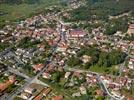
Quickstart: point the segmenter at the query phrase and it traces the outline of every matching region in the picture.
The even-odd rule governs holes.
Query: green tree
[[[67,64],[68,66],[73,67],[81,64],[81,60],[77,57],[72,56],[72,57],[68,59]]]
[[[25,0],[25,3],[31,4],[40,3],[40,0]]]
[[[63,75],[63,73],[58,71],[54,73],[53,72],[51,79],[53,81],[57,83],[61,80],[60,79]]]

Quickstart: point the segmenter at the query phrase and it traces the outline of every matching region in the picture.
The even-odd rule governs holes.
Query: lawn
[[[64,95],[64,100],[72,100],[72,96],[68,93],[68,90],[65,90],[62,86],[61,88],[58,84],[49,82],[49,81],[40,77],[40,80],[44,82],[50,86],[55,94],[60,95]]]
[[[0,79],[0,83],[3,83],[5,81],[2,79]]]
[[[111,74],[116,75],[118,73],[119,69],[118,65],[114,65],[114,66],[108,68],[101,66],[103,67],[98,66],[94,66],[90,67],[90,69],[88,70],[95,72],[107,74]]]
[[[4,13],[5,14],[1,14],[0,17],[0,26],[4,25],[5,23],[5,21],[14,21],[18,19],[22,19],[30,16],[37,13],[44,11],[45,9],[46,8],[53,5],[60,5],[60,0],[51,0],[51,2],[48,0],[41,0],[41,3],[37,4],[23,4],[15,5],[17,4],[12,5],[6,4],[0,4],[0,12]]]
[[[0,52],[4,50],[6,48],[10,46],[8,43],[4,43],[0,42]]]

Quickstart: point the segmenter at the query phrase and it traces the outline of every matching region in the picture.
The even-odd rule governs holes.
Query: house
[[[134,59],[132,58],[131,58],[128,63],[128,68],[130,69],[134,69]]]
[[[9,87],[7,86],[9,86],[15,82],[15,76],[9,76],[8,80],[4,81],[6,82],[0,83],[0,92],[2,92],[6,89]]]
[[[44,95],[40,94],[36,96],[33,100],[42,100],[43,96]]]
[[[71,74],[71,72],[66,72],[64,77],[67,79],[68,79]]]
[[[0,64],[0,74],[4,72],[4,70],[5,72],[7,68],[8,67],[2,64]]]
[[[62,42],[61,44],[60,42],[58,49],[57,47],[57,51],[59,51],[63,52],[67,50],[68,46],[66,43]]]
[[[36,89],[28,87],[27,86],[24,90],[24,92],[31,94],[35,92],[36,90]]]
[[[73,97],[77,97],[81,96],[81,93],[79,92],[75,93],[72,94]]]
[[[52,72],[56,69],[55,68],[53,64],[49,64],[49,65],[46,71],[48,72]]]
[[[34,66],[34,70],[35,68],[34,72],[36,73],[37,71],[41,71],[41,69],[45,66],[42,64],[38,64]]]
[[[96,92],[96,95],[101,96],[103,96],[103,91],[99,89],[98,89],[94,92]]]
[[[82,60],[85,64],[86,63],[90,61],[91,59],[91,57],[87,55],[83,55]]]
[[[73,73],[73,75],[74,77],[81,78],[81,73],[76,71]]]
[[[63,96],[61,95],[60,95],[53,97],[52,100],[63,100]]]
[[[52,76],[48,73],[46,72],[45,71],[42,75],[43,78],[50,79],[51,77]]]
[[[62,66],[62,64],[63,66],[65,62],[63,59],[57,63]]]
[[[45,45],[44,44],[40,44],[39,47],[39,51],[45,51]]]
[[[128,29],[127,33],[130,35],[134,34],[134,24],[130,24]]]
[[[108,88],[114,89],[116,86],[117,85],[110,83],[112,84],[108,84]]]
[[[131,50],[130,54],[133,55],[134,55],[134,49],[132,50]],[[133,43],[132,45],[134,45]]]
[[[83,86],[82,86],[78,89],[80,89],[81,94],[87,94],[87,91],[85,87]]]
[[[46,96],[53,90],[49,88],[45,89],[43,91],[43,96]]]
[[[72,38],[81,38],[85,36],[86,34],[86,32],[81,29],[71,29],[73,30],[69,30],[69,37]]]
[[[128,99],[126,100],[134,100],[134,97],[130,96],[126,98]]]
[[[28,99],[33,97],[32,94],[26,93],[28,92],[25,92],[21,93],[20,97],[25,100],[29,100]]]
[[[22,54],[26,51],[20,48],[17,48],[16,52],[15,53],[15,54],[20,56]]]

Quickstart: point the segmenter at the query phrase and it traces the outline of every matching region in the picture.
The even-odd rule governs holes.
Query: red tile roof
[[[42,100],[42,96],[41,95],[37,95],[33,100]]]
[[[51,91],[51,89],[49,88],[43,90],[43,95],[46,95],[44,96],[48,95]]]
[[[98,89],[97,91],[96,89],[96,94],[100,96],[104,95],[103,94],[103,91]]]
[[[130,24],[129,27],[130,29],[134,29],[134,24]]]
[[[45,66],[42,64],[38,64],[34,66],[35,71],[39,71]]]
[[[4,91],[7,87],[15,82],[15,77],[14,76],[10,76],[9,78],[10,79],[4,82],[5,83],[0,83],[0,92]]]
[[[55,97],[51,99],[53,100],[63,100],[63,96],[61,95],[57,96],[55,96]]]
[[[71,37],[82,37],[86,35],[85,31],[84,31],[80,29],[76,29],[74,30],[70,30],[69,34],[70,34]]]
[[[67,48],[69,46],[63,42],[61,43],[60,44],[60,48]]]

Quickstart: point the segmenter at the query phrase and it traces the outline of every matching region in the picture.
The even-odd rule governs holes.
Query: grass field
[[[106,74],[113,74],[113,75],[117,74],[119,70],[119,66],[117,65],[118,66],[115,65],[109,68],[96,66],[92,66],[89,70],[94,72]]]
[[[3,83],[5,81],[2,79],[0,79],[0,83]]]
[[[37,4],[23,4],[15,5],[17,4],[12,5],[6,4],[0,4],[0,12],[3,14],[0,14],[0,26],[3,26],[5,24],[5,20],[6,22],[9,21],[13,21],[24,18],[28,17],[34,14],[45,10],[45,8],[47,8],[49,6],[56,5],[60,5],[60,0],[41,0],[41,3]]]

